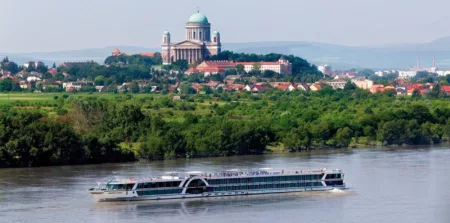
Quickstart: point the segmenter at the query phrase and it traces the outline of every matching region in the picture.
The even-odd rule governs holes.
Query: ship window
[[[155,182],[151,182],[150,184],[150,188],[157,188],[157,183]]]

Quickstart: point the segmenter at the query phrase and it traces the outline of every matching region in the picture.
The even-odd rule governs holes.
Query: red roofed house
[[[307,84],[303,83],[297,83],[299,84],[295,84],[297,85],[297,89],[300,90],[305,91],[309,90],[309,86]]]
[[[53,76],[55,76],[57,73],[57,68],[50,68],[50,70],[49,68],[47,72],[51,74]]]
[[[204,89],[203,85],[202,85],[198,83],[194,83],[190,86],[196,91],[197,94],[203,91],[203,87]]]
[[[450,86],[441,86],[441,91],[445,93],[446,95],[450,95]]]
[[[155,53],[153,52],[148,52],[146,53],[140,53],[139,55],[147,57],[153,57]]]
[[[414,90],[418,90],[421,94],[425,94],[430,90],[432,89],[432,85],[416,84],[412,84],[407,86],[407,93],[410,97],[413,94]]]
[[[313,91],[317,91],[322,89],[322,86],[316,83],[314,85],[313,83],[310,87],[310,90]]]
[[[191,68],[190,68],[186,71],[185,72],[186,75],[189,75],[195,73],[200,73],[199,70],[193,67]]]
[[[232,69],[235,68],[236,65],[232,62],[228,61],[204,61],[204,62],[197,66],[196,69],[198,72],[202,73],[206,76],[213,75],[213,74],[222,73],[226,70]]]
[[[210,81],[207,83],[205,84],[211,88],[211,89],[215,89],[220,83],[219,81]]]
[[[384,92],[385,88],[384,89],[384,85],[372,85],[371,90],[370,88],[370,92],[374,94],[378,92]]]
[[[297,87],[300,85],[296,84],[293,84],[289,85],[288,89],[289,91],[293,91],[299,88]]]
[[[112,56],[118,56],[123,54],[119,49],[115,48],[112,52]]]
[[[246,86],[242,84],[227,84],[226,87],[225,87],[227,91],[240,91],[244,90]]]
[[[260,92],[265,90],[265,87],[263,85],[259,85],[257,84],[255,85],[249,85],[245,86],[245,90],[251,92],[255,93]]]

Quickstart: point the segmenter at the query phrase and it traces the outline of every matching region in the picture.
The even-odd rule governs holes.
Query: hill
[[[391,69],[406,69],[416,64],[417,58],[420,55],[422,62],[422,66],[432,66],[432,57],[436,57],[437,65],[441,68],[450,68],[450,37],[444,37],[427,43],[392,44],[376,46],[348,46],[332,44],[309,42],[292,41],[270,42],[228,43],[223,43],[223,49],[241,53],[251,53],[262,54],[273,53],[290,54],[304,58],[317,65],[324,64],[328,64],[337,69],[358,68]],[[155,52],[160,51],[160,48],[149,48],[130,46],[111,46],[103,48],[86,49],[67,51],[47,52],[25,53],[20,54],[8,53],[0,53],[0,57],[8,55],[11,59],[20,63],[30,60],[40,60],[48,64],[56,62],[57,64],[66,61],[78,61],[93,60],[100,63],[111,53],[114,48],[119,48],[123,53],[132,54],[143,52]]]

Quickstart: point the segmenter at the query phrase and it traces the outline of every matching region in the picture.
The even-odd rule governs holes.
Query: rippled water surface
[[[405,149],[364,149],[333,152],[284,154],[223,158],[197,159],[142,163],[112,164],[80,166],[19,169],[0,169],[0,222],[193,222],[331,222],[335,223],[362,222],[450,222],[450,148],[426,148],[416,147]],[[119,175],[131,177],[158,175],[167,171],[214,171],[238,168],[247,169],[269,167],[283,169],[340,168],[345,171],[346,182],[350,189],[345,191],[296,193],[292,194],[251,196],[186,200],[136,202],[120,203],[95,203],[86,190],[95,185],[97,181],[108,179],[113,171]]]

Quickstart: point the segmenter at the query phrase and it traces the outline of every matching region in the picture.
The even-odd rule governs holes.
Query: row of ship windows
[[[243,190],[250,190],[271,189],[292,188],[318,187],[323,186],[322,183],[318,182],[311,182],[309,183],[296,183],[276,184],[272,184],[252,185],[232,186],[226,186],[214,187],[208,188],[208,192],[228,191]]]
[[[138,183],[137,188],[138,189],[156,188],[173,187],[178,187],[180,185],[181,181],[174,181],[170,182],[154,182]]]
[[[291,181],[295,181],[316,180],[320,180],[322,177],[322,175],[299,175],[295,176],[274,176],[264,177],[244,178],[240,178],[218,179],[208,179],[208,183],[211,185],[228,184],[246,184],[250,183],[271,182],[276,182]]]
[[[176,189],[167,189],[155,190],[137,191],[137,194],[140,196],[160,195],[181,194],[183,189],[178,189],[178,188]]]

